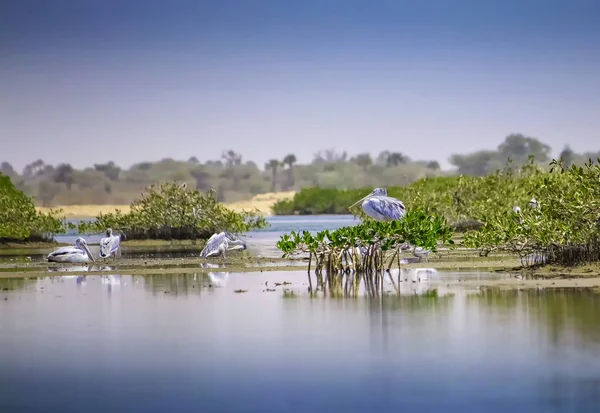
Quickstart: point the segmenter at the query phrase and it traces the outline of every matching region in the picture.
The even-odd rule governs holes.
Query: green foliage
[[[52,240],[54,234],[64,232],[65,229],[63,223],[55,215],[61,211],[53,211],[48,214],[37,213],[33,200],[15,187],[9,177],[0,173],[0,240],[8,241],[47,240]]]
[[[128,239],[206,239],[216,232],[226,231],[235,233],[248,231],[252,229],[265,227],[267,223],[263,217],[253,212],[237,213],[226,208],[216,200],[215,193],[211,191],[204,193],[197,190],[189,190],[184,186],[173,183],[167,183],[160,185],[153,185],[147,188],[140,199],[133,201],[129,214],[117,210],[113,213],[98,216],[94,222],[84,222],[79,225],[80,233],[100,232],[109,227],[123,232]]]
[[[388,195],[400,199],[405,203],[407,210],[422,209],[444,217],[449,222],[455,224],[470,220],[482,222],[489,216],[490,212],[511,210],[515,202],[525,202],[531,200],[532,185],[541,184],[545,172],[535,164],[530,157],[529,164],[517,169],[509,162],[504,169],[485,177],[455,176],[424,178],[404,187],[387,187]],[[301,214],[345,214],[352,212],[358,215],[363,215],[359,205],[355,211],[349,211],[349,206],[370,193],[372,188],[345,190],[310,188],[299,191],[291,200],[280,201],[274,205],[273,210],[276,215]]]
[[[444,218],[430,214],[424,210],[416,209],[408,212],[402,220],[386,222],[367,220],[356,226],[343,227],[332,231],[327,230],[318,232],[314,237],[309,231],[285,233],[278,242],[277,246],[283,253],[284,258],[300,254],[308,253],[317,260],[317,271],[321,270],[325,260],[329,261],[328,268],[331,271],[335,270],[374,271],[381,270],[386,259],[385,252],[394,251],[389,262],[390,267],[395,258],[402,248],[406,248],[407,243],[435,251],[438,243],[453,245],[452,237],[453,231],[446,223]],[[349,264],[358,247],[367,248],[367,254],[359,259],[355,258],[351,269]],[[344,256],[347,266],[343,266]]]
[[[560,161],[553,160],[550,172],[525,175],[506,182],[495,183],[496,192],[506,194],[517,190],[503,187],[511,185],[536,198],[540,203],[540,209],[521,205],[522,213],[515,213],[509,208],[493,208],[488,205],[488,214],[481,230],[467,233],[464,240],[466,246],[479,249],[484,255],[494,251],[506,251],[518,254],[521,258],[523,265],[538,265],[544,263],[571,265],[600,261],[600,167],[590,161],[583,166],[572,165],[569,169]]]

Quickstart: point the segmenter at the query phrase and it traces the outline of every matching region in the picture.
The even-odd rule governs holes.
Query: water
[[[331,215],[327,216],[277,216],[265,217],[270,225],[266,228],[252,231],[241,235],[248,245],[248,251],[251,255],[272,258],[281,257],[281,252],[276,248],[276,244],[282,235],[291,231],[301,231],[306,230],[314,233],[326,229],[333,230],[344,226],[355,225],[361,222],[351,215]],[[187,245],[174,245],[131,247],[125,243],[122,248],[122,258],[126,259],[151,258],[169,258],[188,257],[200,254],[200,248]],[[62,243],[73,244],[78,236],[84,236],[93,254],[98,257],[99,251],[98,243],[105,234],[79,234],[77,230],[70,230],[66,234],[56,235],[55,240]],[[47,255],[53,248],[40,251],[27,251],[28,259],[34,262],[45,261]],[[23,259],[23,254],[20,250],[12,255],[6,250],[0,258],[0,262],[9,262],[16,259]],[[69,222],[76,224],[82,220],[70,220]]]
[[[291,231],[301,231],[306,230],[313,233],[327,229],[333,230],[344,226],[355,225],[359,223],[359,219],[351,215],[331,215],[309,216],[297,216],[270,216],[266,217],[269,227],[248,232],[244,236],[260,240],[267,239],[279,239],[280,236]],[[79,235],[78,230],[71,230],[65,234],[56,236],[57,242],[73,243]],[[95,234],[85,236],[88,243],[97,243],[105,234]],[[69,220],[67,221],[76,224],[82,220]]]
[[[429,283],[440,288],[438,297],[391,293],[380,298],[310,298],[306,292],[305,272],[221,273],[221,286],[204,274],[181,275],[56,277],[0,280],[0,411],[15,412],[53,411],[70,412],[132,411],[155,412],[219,411],[226,412],[397,412],[401,411],[454,412],[597,412],[600,407],[600,295],[585,291],[534,290],[474,293],[463,287],[441,288],[458,274],[441,273]],[[267,285],[287,280],[294,297],[285,297],[282,285],[267,293]]]

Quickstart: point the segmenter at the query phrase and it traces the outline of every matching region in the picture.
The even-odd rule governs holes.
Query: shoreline
[[[62,209],[62,215],[67,219],[91,219],[100,214],[105,214],[113,212],[117,209],[124,213],[130,212],[130,205],[104,204],[82,204],[80,205],[60,205],[53,207],[49,207],[35,206],[38,212],[48,213],[51,209],[56,210]],[[249,211],[256,209],[264,216],[272,216],[271,208],[278,201],[291,198],[295,195],[296,191],[287,191],[285,192],[275,192],[259,194],[248,200],[224,203],[225,207],[236,212]]]

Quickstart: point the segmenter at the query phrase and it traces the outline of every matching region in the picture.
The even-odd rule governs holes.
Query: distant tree
[[[112,181],[118,181],[121,170],[113,161],[111,161],[105,164],[94,164],[94,169],[97,171],[103,172],[108,179]]]
[[[493,171],[495,163],[498,163],[498,153],[495,151],[479,151],[474,153],[465,155],[455,154],[450,157],[450,163],[457,167],[457,173],[460,174],[476,176],[483,176]]]
[[[206,163],[207,167],[208,166],[219,168],[222,168],[224,165],[222,161],[220,160],[208,160]]]
[[[434,160],[435,161],[428,161],[426,165],[427,168],[429,169],[436,170],[440,170],[440,166],[439,162]]]
[[[40,182],[38,189],[38,199],[42,202],[42,206],[46,207],[50,206],[52,202],[55,198],[60,192],[60,185],[52,181],[44,180]]]
[[[27,165],[26,165],[23,171],[23,176],[26,178],[31,178],[38,175],[43,172],[44,168],[45,165],[43,160],[39,159]]]
[[[333,149],[326,149],[328,150],[316,152],[314,155],[313,163],[331,163],[346,162],[347,158],[347,152],[340,153]]]
[[[363,173],[364,171],[365,173],[369,166],[373,164],[372,156],[368,153],[361,153],[356,156],[353,160],[353,161],[363,169]]]
[[[105,191],[107,194],[111,194],[112,192],[112,187],[110,183],[111,182],[105,182],[104,187]]]
[[[54,178],[54,182],[59,183],[64,183],[69,191],[70,190],[74,181],[73,173],[74,171],[70,164],[61,164],[56,167]]]
[[[574,162],[575,158],[575,154],[567,144],[560,154],[560,158],[562,158],[564,163],[565,167],[570,167]]]
[[[146,171],[152,168],[152,163],[148,162],[142,162],[134,166],[136,167],[136,168],[142,171]]]
[[[295,183],[293,166],[297,161],[297,157],[293,154],[289,154],[285,156],[282,163],[288,166],[287,173],[287,180],[286,189],[289,189],[293,187]]]
[[[387,165],[388,159],[391,153],[389,150],[384,150],[379,153],[375,160],[375,163],[379,165]]]
[[[276,159],[272,159],[265,165],[265,169],[268,170],[270,169],[272,174],[271,183],[271,192],[275,192],[276,190],[277,175],[278,167],[282,165],[281,162]]]
[[[198,164],[200,163],[197,157],[193,156],[188,159],[188,163],[193,164]]]
[[[210,180],[213,176],[202,167],[201,166],[194,169],[190,172],[196,181],[196,186],[198,190],[203,191],[208,191],[211,187]]]
[[[392,152],[394,153],[389,153],[389,154],[386,160],[386,166],[389,167],[393,167],[398,166],[398,165],[407,163],[409,161],[408,157],[407,157],[401,153],[397,152]]]
[[[534,156],[536,161],[541,162],[548,162],[551,151],[551,147],[535,138],[525,136],[521,134],[510,134],[505,139],[505,141],[498,146],[498,150],[500,153],[504,162],[508,157],[516,162],[518,165],[525,163],[530,155]]]
[[[6,162],[2,162],[0,165],[0,172],[5,175],[10,177],[11,179],[17,176],[16,172],[10,163]]]
[[[237,153],[232,150],[229,150],[224,152],[223,151],[222,158],[224,161],[226,167],[232,167],[236,166],[241,165],[242,161],[242,155],[241,155]]]

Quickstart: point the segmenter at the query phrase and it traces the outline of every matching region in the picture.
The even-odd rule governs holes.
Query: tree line
[[[414,160],[405,153],[387,150],[373,156],[369,153],[360,153],[350,157],[347,152],[334,149],[321,150],[315,153],[311,162],[307,164],[299,164],[295,155],[291,153],[281,157],[270,159],[262,168],[255,162],[244,159],[242,154],[233,150],[225,150],[220,158],[202,163],[192,155],[186,162],[168,158],[155,162],[140,162],[127,169],[122,168],[111,161],[77,170],[67,163],[56,165],[46,164],[41,158],[26,165],[21,172],[16,171],[9,162],[1,162],[0,172],[10,177],[17,187],[36,199],[37,204],[44,206],[83,204],[129,204],[139,196],[141,190],[153,183],[176,182],[193,186],[204,192],[214,188],[218,200],[224,202],[244,200],[261,193],[283,191],[295,191],[308,187],[335,188],[348,189],[366,187],[407,185],[424,177],[443,176],[458,174],[483,176],[502,168],[510,158],[515,165],[524,165],[531,155],[539,164],[547,164],[551,156],[551,147],[538,139],[520,134],[509,134],[494,150],[483,150],[465,154],[452,154],[449,159],[454,169],[442,170],[437,160]],[[559,153],[566,165],[581,164],[587,160],[600,157],[600,152],[577,154],[567,146]]]

